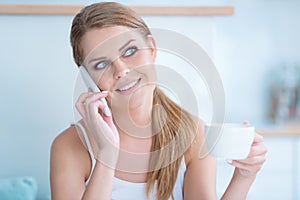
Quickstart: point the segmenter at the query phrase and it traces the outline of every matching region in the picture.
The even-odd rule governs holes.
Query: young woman
[[[156,199],[160,200],[175,199],[195,199],[216,200],[216,160],[209,156],[199,159],[199,153],[204,140],[204,126],[203,122],[182,109],[168,98],[155,84],[156,76],[155,68],[156,50],[155,41],[144,21],[134,12],[128,8],[117,3],[107,2],[89,5],[74,17],[71,32],[71,43],[76,64],[85,68],[102,92],[95,93],[90,90],[80,95],[75,106],[82,117],[80,121],[64,131],[54,140],[51,150],[51,189],[52,199],[89,199]],[[234,160],[231,164],[236,167],[231,181],[222,199],[238,200],[245,199],[257,173],[265,161],[266,148],[260,135],[256,134],[248,158],[244,160]],[[105,97],[112,114],[107,116],[103,111],[106,107],[99,99]]]

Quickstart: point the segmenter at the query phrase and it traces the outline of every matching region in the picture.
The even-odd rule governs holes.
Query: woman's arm
[[[102,116],[99,112],[99,107],[102,111],[105,109],[105,105],[99,100],[106,97],[108,93],[97,93],[87,92],[81,94],[76,103],[76,107],[83,119],[82,119],[92,137],[94,138],[97,146],[96,158],[97,162],[93,171],[91,179],[87,187],[85,187],[85,179],[90,175],[91,164],[89,156],[87,151],[81,142],[79,136],[75,127],[71,127],[56,138],[52,145],[51,152],[51,167],[50,171],[52,199],[90,199],[111,199],[114,171],[118,157],[119,137],[118,133],[111,116]],[[90,164],[89,169],[85,168],[87,162]]]
[[[195,141],[185,155],[185,157],[187,164],[187,168],[185,176],[184,187],[184,199],[189,200],[197,200],[201,199],[210,200],[216,200],[216,160],[208,155],[203,158],[199,158],[200,147],[203,147],[204,139],[204,123],[200,121],[198,128],[198,133]]]
[[[185,177],[184,190],[184,199],[192,200],[196,199],[215,200],[216,198],[216,160],[208,155],[205,157],[199,159],[199,153],[203,144],[205,140],[204,133],[204,126],[203,122],[199,122],[199,132],[196,139],[195,143],[192,144],[188,152],[186,153],[185,157],[188,161],[187,162],[187,169]],[[267,153],[267,149],[263,142],[262,136],[256,134],[251,148],[249,156],[244,160],[236,160],[232,161],[231,165],[235,166],[235,170],[232,178],[230,183],[221,199],[224,200],[241,200],[246,199],[248,192],[256,177],[257,172],[261,169],[262,166],[265,161],[265,154]]]
[[[241,161],[235,160],[230,164],[236,167],[233,176],[229,185],[221,199],[224,200],[239,200],[246,199],[249,190],[256,177],[256,175],[261,168],[266,159],[265,156],[267,152],[267,149],[263,142],[263,137],[257,134],[256,134],[248,157],[244,160],[239,160]]]
[[[56,200],[64,199],[68,200],[68,199],[72,200],[81,199],[82,196],[85,190],[85,180],[88,176],[88,172],[91,166],[88,153],[85,149],[76,133],[76,128],[72,126],[66,130],[56,137],[52,144],[51,148],[50,163],[50,173],[51,195],[51,199]]]
[[[97,161],[95,167],[88,185],[85,187],[85,181],[89,176],[91,169],[91,162],[89,154],[83,145],[74,126],[68,129],[58,136],[54,141],[51,148],[50,172],[51,194],[53,200],[63,200],[90,199],[88,200],[97,199],[111,199],[112,186],[113,184],[114,170]]]
[[[113,186],[114,169],[111,168],[106,166],[97,160],[95,166],[94,170],[88,185],[83,196],[82,200],[97,200],[101,199],[106,200],[110,200]]]
[[[238,173],[237,168],[236,168],[234,172],[233,176],[226,190],[221,199],[222,200],[241,200],[246,199],[248,192],[251,186],[255,179],[255,176],[248,177],[244,177]]]

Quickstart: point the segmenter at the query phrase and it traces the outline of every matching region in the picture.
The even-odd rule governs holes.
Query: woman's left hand
[[[233,160],[231,164],[231,165],[235,166],[237,171],[242,175],[248,177],[255,176],[261,168],[264,163],[266,159],[267,148],[266,147],[263,141],[263,137],[259,134],[255,133],[254,139],[251,147],[250,152],[247,158],[243,160]]]

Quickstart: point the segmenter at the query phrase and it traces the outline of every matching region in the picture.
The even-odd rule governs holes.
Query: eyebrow
[[[88,63],[89,64],[92,62],[99,60],[105,59],[105,57],[98,57],[100,58],[95,58],[90,60]]]
[[[134,41],[136,40],[132,39],[130,40],[123,45],[123,46],[119,48],[119,51],[121,51],[129,44]],[[92,62],[103,59],[106,59],[106,57],[98,57],[100,58],[95,58],[90,60],[88,63],[89,64]]]
[[[121,51],[129,44],[133,41],[136,41],[133,39],[131,39],[126,43],[120,48],[119,47],[119,51]]]

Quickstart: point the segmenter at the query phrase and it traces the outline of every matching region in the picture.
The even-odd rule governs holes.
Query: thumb
[[[99,105],[99,107],[102,112],[102,117],[103,119],[111,128],[115,126],[114,125],[112,118],[112,114],[110,110],[111,115],[110,116],[106,116],[104,110],[105,109],[110,109],[110,108],[102,103]]]
[[[247,120],[246,120],[242,123],[245,125],[250,125],[250,122]]]

